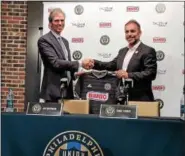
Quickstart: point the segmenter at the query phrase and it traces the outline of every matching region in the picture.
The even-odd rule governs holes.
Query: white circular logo
[[[105,114],[108,116],[113,116],[115,113],[115,108],[111,106],[107,107],[105,110]]]
[[[82,14],[84,10],[83,6],[79,5],[77,5],[74,10],[77,15],[81,15]]]
[[[164,59],[165,55],[163,51],[160,50],[156,52],[157,61],[162,61]]]
[[[103,35],[102,37],[101,35],[100,42],[102,45],[106,45],[109,44],[110,40],[109,36],[105,35]]]
[[[157,7],[155,8],[157,13],[164,13],[166,9],[166,8],[165,4],[161,3],[159,3],[155,6]]]
[[[155,99],[155,101],[159,102],[160,109],[162,109],[164,105],[164,103],[162,99]]]
[[[106,90],[110,90],[111,88],[111,84],[110,83],[106,83],[104,86],[105,91]]]
[[[80,60],[82,57],[82,53],[78,50],[77,50],[73,52],[73,59],[76,60]]]
[[[32,106],[32,111],[37,114],[38,113],[40,112],[42,107],[41,106],[40,104],[36,104]]]

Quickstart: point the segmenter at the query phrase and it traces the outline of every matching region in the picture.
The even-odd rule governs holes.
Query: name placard
[[[62,112],[62,107],[63,109],[62,105],[64,104],[54,103],[43,103],[29,102],[28,105],[26,114],[29,115],[39,115],[54,116],[60,116]]]
[[[135,105],[114,105],[102,104],[100,110],[100,115],[99,115],[100,117],[113,118],[132,119],[136,119],[138,118],[137,113],[137,106]]]

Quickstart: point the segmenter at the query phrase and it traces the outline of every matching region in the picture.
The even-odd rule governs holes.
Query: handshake
[[[88,59],[90,58],[86,59],[82,60],[81,64],[82,62],[82,67],[87,70],[89,70],[93,68],[94,66],[94,59]],[[115,71],[115,73],[118,78],[122,78],[127,79],[129,78],[129,76],[128,72],[122,69],[118,69],[120,70]]]
[[[88,59],[90,58],[82,60],[82,67],[87,70],[89,70],[93,68],[94,66],[94,60],[92,59]]]

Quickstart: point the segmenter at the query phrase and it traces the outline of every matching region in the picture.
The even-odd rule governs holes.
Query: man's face
[[[50,28],[58,34],[59,34],[63,31],[65,24],[65,18],[63,14],[61,13],[55,13],[53,17],[53,19],[51,23],[50,24]]]
[[[129,44],[129,46],[133,46],[139,41],[141,34],[141,32],[138,27],[135,23],[130,23],[126,25],[125,28],[125,37]]]

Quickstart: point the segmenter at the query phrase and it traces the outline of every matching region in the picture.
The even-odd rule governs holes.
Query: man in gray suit
[[[85,60],[89,63],[86,64],[86,69],[90,69],[92,68],[102,70],[106,70],[115,71],[116,74],[118,78],[129,79],[127,78],[133,79],[134,84],[133,88],[129,90],[129,100],[138,101],[154,101],[154,98],[152,90],[152,81],[156,78],[157,68],[157,62],[155,49],[146,45],[140,41],[141,31],[140,24],[135,20],[129,20],[125,25],[125,37],[128,43],[128,46],[119,50],[119,52],[116,58],[109,62],[103,62],[96,60],[91,59],[87,59]]]
[[[43,62],[44,68],[43,80],[42,82],[40,98],[45,100],[47,102],[58,102],[58,101],[61,97],[61,87],[60,89],[61,83],[61,79],[67,80],[67,94],[66,98],[71,99],[73,98],[73,86],[72,81],[74,78],[74,72],[76,72],[79,68],[79,67],[83,66],[83,62],[73,61],[71,61],[71,56],[68,41],[63,37],[61,35],[65,25],[65,15],[63,11],[59,8],[55,8],[50,12],[49,19],[49,27],[51,31],[39,38],[38,43],[38,48]]]

